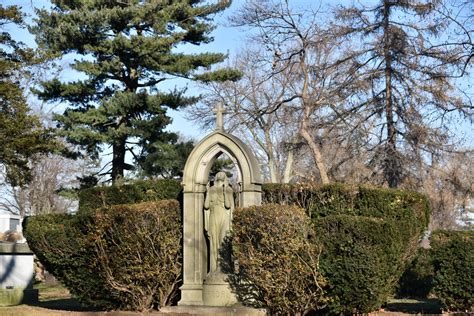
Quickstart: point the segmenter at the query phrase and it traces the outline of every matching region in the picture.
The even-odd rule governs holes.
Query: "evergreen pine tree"
[[[104,143],[112,147],[112,160],[109,172],[113,181],[123,176],[125,170],[132,167],[125,163],[126,152],[130,150],[135,161],[144,163],[146,154],[161,144],[170,144],[177,138],[163,129],[172,121],[166,114],[166,109],[176,109],[196,102],[197,98],[185,96],[185,89],[176,89],[170,92],[162,91],[162,83],[168,79],[177,78],[206,81],[238,79],[239,73],[230,69],[208,71],[211,66],[224,60],[226,55],[218,53],[202,53],[196,54],[177,52],[176,47],[185,44],[198,45],[212,42],[210,16],[230,6],[230,1],[220,0],[214,4],[201,0],[67,0],[52,0],[53,10],[38,10],[36,24],[32,29],[41,49],[63,56],[71,52],[83,56],[70,66],[86,78],[62,83],[57,79],[42,83],[42,89],[36,91],[41,99],[51,102],[58,101],[67,102],[70,106],[63,114],[56,117],[65,135],[70,142],[80,146],[97,157]],[[155,165],[160,162],[146,163]]]
[[[0,162],[6,169],[6,181],[13,186],[26,186],[31,179],[31,172],[29,164],[36,154],[52,152],[60,148],[59,143],[55,141],[50,130],[44,129],[38,117],[31,115],[20,85],[20,78],[28,73],[26,69],[34,60],[34,52],[30,49],[25,48],[23,44],[14,40],[9,32],[5,31],[5,26],[11,24],[23,25],[23,16],[18,6],[5,6],[0,5],[0,137],[1,141],[0,152]]]

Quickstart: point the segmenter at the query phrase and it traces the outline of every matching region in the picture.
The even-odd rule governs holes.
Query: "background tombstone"
[[[17,305],[25,303],[34,303],[38,301],[38,289],[33,289],[34,273],[34,255],[26,243],[21,231],[21,219],[19,215],[7,214],[0,214],[0,306],[6,306]]]
[[[183,242],[184,246],[183,253],[183,284],[181,288],[181,299],[178,305],[189,306],[201,305],[212,306],[228,306],[236,302],[230,291],[228,284],[204,284],[208,269],[208,251],[204,233],[204,214],[203,210],[206,187],[208,183],[210,170],[214,162],[221,154],[225,154],[235,162],[237,171],[240,190],[239,199],[239,206],[244,207],[261,204],[261,175],[258,162],[253,153],[241,140],[234,136],[225,132],[223,126],[223,119],[224,109],[220,104],[215,110],[217,118],[215,131],[207,136],[199,142],[189,156],[184,169],[183,180]]]

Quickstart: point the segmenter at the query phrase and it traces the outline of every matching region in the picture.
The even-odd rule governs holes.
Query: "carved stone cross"
[[[216,113],[216,130],[219,131],[224,131],[224,121],[223,116],[228,112],[226,112],[224,107],[223,107],[222,103],[218,103],[216,107],[216,108],[213,109],[213,112]]]

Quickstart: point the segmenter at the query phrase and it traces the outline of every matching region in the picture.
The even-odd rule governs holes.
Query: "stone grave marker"
[[[219,266],[218,257],[222,241],[232,225],[232,213],[234,208],[233,193],[224,172],[217,173],[213,186],[209,181],[209,175],[212,165],[220,155],[224,154],[231,158],[237,170],[238,186],[238,204],[243,207],[261,204],[261,175],[258,162],[254,154],[247,145],[235,136],[225,132],[223,118],[225,111],[220,103],[214,111],[216,115],[216,127],[215,131],[203,138],[195,147],[188,158],[184,169],[183,180],[183,235],[184,239],[183,260],[183,284],[181,288],[181,299],[177,305],[184,307],[188,306],[219,307],[239,306],[237,300]]]

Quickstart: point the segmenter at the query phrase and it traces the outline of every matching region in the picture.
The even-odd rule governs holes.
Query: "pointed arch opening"
[[[208,256],[206,243],[204,235],[203,210],[204,198],[209,179],[209,174],[214,163],[221,155],[225,155],[231,159],[237,171],[238,197],[238,204],[243,207],[261,204],[261,176],[259,164],[253,152],[239,138],[221,131],[215,131],[199,142],[189,156],[184,169],[183,180],[183,282],[181,289],[181,297],[180,305],[202,305],[202,291],[203,281],[208,268]]]

